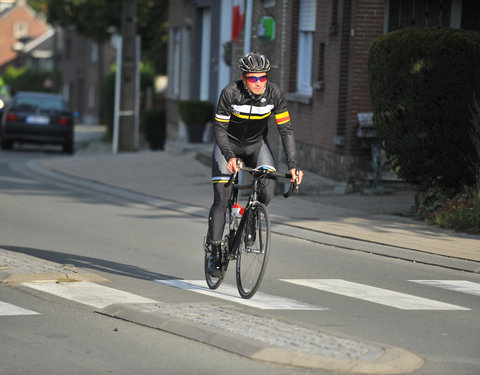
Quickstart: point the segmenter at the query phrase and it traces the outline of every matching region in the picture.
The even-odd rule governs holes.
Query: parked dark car
[[[2,116],[0,137],[1,137],[1,149],[11,149],[14,142],[31,143],[61,144],[64,153],[73,153],[74,125],[73,116],[64,100],[60,95],[37,92],[18,92],[13,98],[6,108]]]

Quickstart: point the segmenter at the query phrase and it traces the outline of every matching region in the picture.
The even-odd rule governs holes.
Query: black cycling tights
[[[214,193],[214,202],[211,208],[209,216],[209,239],[212,241],[220,241],[222,238],[226,220],[226,213],[230,195],[233,186],[225,187],[225,183],[213,183]],[[266,179],[261,182],[262,185],[259,196],[259,201],[267,205],[269,204],[274,196],[275,190],[275,181]]]

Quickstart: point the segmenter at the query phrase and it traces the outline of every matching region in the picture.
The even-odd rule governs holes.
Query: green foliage
[[[458,195],[450,199],[446,199],[442,201],[437,201],[437,207],[427,215],[427,222],[434,224],[442,228],[451,229],[458,231],[476,234],[480,234],[480,202],[478,198],[478,192],[469,192],[471,193]]]
[[[105,120],[107,127],[107,132],[106,136],[108,139],[112,139],[113,133],[114,113],[115,95],[115,83],[116,67],[113,67],[109,73],[105,76],[104,83],[104,106]],[[143,93],[147,88],[154,88],[154,73],[151,67],[142,64],[140,72],[140,89]]]
[[[4,83],[10,86],[12,92],[23,91],[44,91],[51,92],[53,88],[45,88],[43,85],[46,79],[52,79],[52,72],[48,71],[40,70],[33,69],[24,67],[25,68],[17,68],[11,65],[7,67],[7,68],[3,76]]]
[[[64,27],[75,26],[78,32],[100,43],[102,43],[109,39],[113,31],[120,29],[122,0],[47,0],[47,19],[49,23],[58,25]]]
[[[168,39],[168,24],[167,20],[168,12],[168,0],[143,1],[143,0],[139,2],[138,13],[138,31],[142,39],[142,59],[149,62],[158,74],[167,74],[166,62]]]
[[[185,124],[196,124],[203,125],[212,120],[213,116],[214,109],[212,103],[208,101],[192,100],[183,100],[179,102],[179,113],[180,117]]]
[[[37,12],[46,13],[47,5],[47,0],[27,0],[27,4],[33,9]]]
[[[166,115],[164,109],[158,109],[157,108],[153,109],[145,110],[142,114],[141,125],[143,129],[146,141],[149,145],[150,149],[155,150],[163,150],[166,138]]]
[[[474,165],[480,160],[470,139],[470,131],[472,126],[470,109],[475,95],[480,93],[480,33],[443,28],[431,29],[405,29],[392,32],[377,39],[370,48],[368,65],[371,95],[377,136],[383,144],[386,154],[401,178],[416,185],[424,192],[433,187],[437,187],[442,191],[452,189],[458,191],[465,186],[471,186],[475,181]]]
[[[112,34],[121,30],[121,22],[122,0],[44,0],[47,4],[47,18],[49,23],[65,27],[74,26],[79,33],[102,44],[107,41]],[[142,59],[151,63],[157,73],[166,74],[167,37],[168,33],[167,23],[168,11],[168,0],[137,0],[138,8],[138,32],[141,37]]]

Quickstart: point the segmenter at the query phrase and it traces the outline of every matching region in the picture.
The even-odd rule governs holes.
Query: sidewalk
[[[414,203],[414,195],[412,191],[398,191],[390,195],[377,196],[325,194],[319,195],[295,195],[287,199],[277,195],[270,207],[272,222],[319,233],[363,240],[373,244],[382,244],[429,254],[436,254],[451,258],[480,262],[480,236],[470,235],[441,229],[407,217]],[[109,146],[93,141],[85,148],[78,151],[73,157],[41,159],[35,162],[36,167],[75,178],[156,198],[172,201],[199,209],[206,218],[212,199],[210,167],[206,165],[212,146],[204,144],[195,145],[170,141],[166,146],[166,150],[156,152],[145,150],[134,153],[124,153],[113,155]],[[305,177],[305,183],[312,179],[317,184],[330,184],[329,180],[308,172]]]

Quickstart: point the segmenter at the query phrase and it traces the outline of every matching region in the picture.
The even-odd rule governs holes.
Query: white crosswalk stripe
[[[270,295],[258,291],[252,299],[242,299],[239,295],[236,287],[225,283],[222,284],[218,290],[210,290],[206,285],[205,280],[183,280],[171,279],[169,280],[154,280],[157,282],[167,285],[214,297],[233,302],[261,309],[278,310],[327,310],[327,308],[317,306],[286,298]]]
[[[334,293],[384,305],[405,310],[470,310],[463,307],[442,302],[388,290],[338,279],[283,279],[283,281],[294,284]]]
[[[412,282],[445,289],[474,295],[480,296],[480,284],[468,281],[462,280],[409,280]]]
[[[0,301],[0,316],[11,316],[32,315],[39,315],[39,313],[34,311],[29,310],[15,305]]]
[[[98,308],[103,308],[113,304],[142,303],[156,303],[157,301],[130,293],[89,282],[72,282],[68,283],[23,283],[22,285],[67,299]]]
[[[426,298],[348,281],[341,279],[280,279],[294,285],[316,289],[384,305],[404,310],[471,310],[464,307]],[[205,280],[192,280],[166,279],[168,280],[153,280],[161,284],[260,309],[267,310],[329,310],[329,308],[315,305],[291,299],[259,292],[251,299],[243,299],[239,296],[236,286],[223,283],[218,290],[210,290],[206,285]],[[76,282],[74,283],[26,283],[22,285],[97,308],[104,308],[113,304],[144,303],[158,303],[158,301],[130,293],[89,282]],[[459,280],[409,280],[409,281],[429,286],[438,287],[458,292],[480,295],[480,284]],[[0,301],[0,315],[33,315],[38,313]]]

